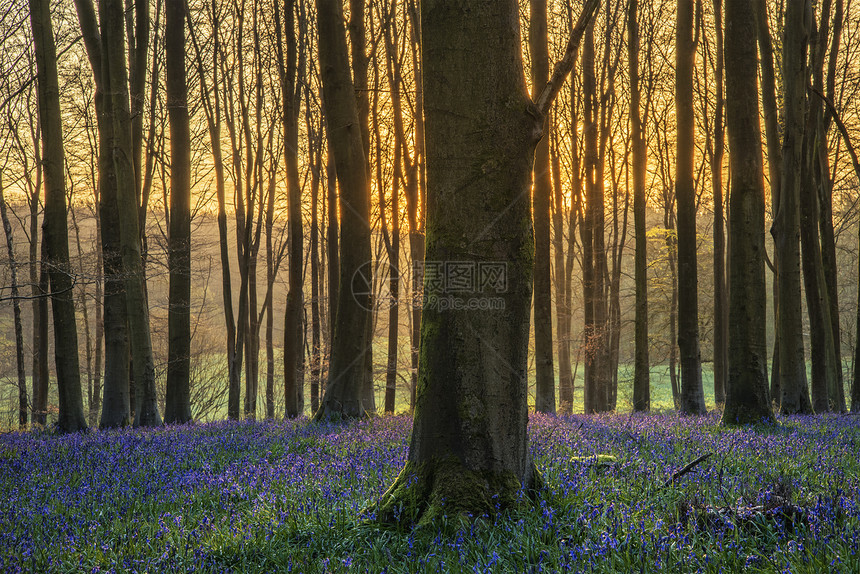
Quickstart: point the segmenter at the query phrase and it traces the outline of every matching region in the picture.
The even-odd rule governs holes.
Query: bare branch
[[[555,65],[551,77],[535,102],[535,106],[542,115],[546,115],[562,87],[567,77],[574,67],[582,37],[599,5],[599,0],[589,0],[572,30],[563,58]]]
[[[810,86],[809,89],[821,99],[832,114],[833,119],[839,130],[846,146],[848,152],[851,157],[855,173],[860,181],[860,161],[858,161],[858,156],[852,144],[846,127],[842,121],[836,108],[832,101],[821,92],[814,87]]]

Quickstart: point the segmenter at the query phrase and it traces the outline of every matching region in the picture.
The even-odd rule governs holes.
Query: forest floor
[[[638,572],[674,571],[739,572],[860,572],[860,416],[783,417],[776,427],[721,428],[717,413],[702,417],[609,415],[561,417],[532,416],[529,430],[534,457],[547,485],[535,501],[490,517],[450,521],[416,532],[380,528],[361,512],[390,486],[406,459],[411,420],[408,416],[380,417],[342,425],[310,425],[308,421],[219,423],[56,436],[46,432],[0,434],[0,572],[384,572],[535,572],[539,571]]]

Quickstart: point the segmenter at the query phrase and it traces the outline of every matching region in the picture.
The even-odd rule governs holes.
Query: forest
[[[860,5],[848,0],[12,0],[0,19],[0,456],[0,571],[404,571],[860,571],[860,211]]]

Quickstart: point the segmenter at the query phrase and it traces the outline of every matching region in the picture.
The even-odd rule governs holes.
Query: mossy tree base
[[[454,458],[420,463],[408,462],[394,483],[371,510],[376,512],[376,520],[381,523],[398,527],[423,527],[435,525],[443,518],[460,518],[471,519],[483,516],[493,517],[502,511],[514,508],[524,503],[523,495],[531,495],[543,486],[539,473],[532,468],[530,484],[523,485],[518,478],[509,472],[480,471],[470,470]]]

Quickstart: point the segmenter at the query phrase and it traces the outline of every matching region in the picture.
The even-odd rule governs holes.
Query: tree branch
[[[574,67],[582,37],[599,5],[599,0],[588,0],[579,18],[573,28],[563,58],[555,65],[551,77],[535,102],[536,109],[545,117],[561,89],[567,77]]]
[[[699,464],[711,457],[714,453],[706,453],[688,464],[678,471],[673,474],[662,486],[662,489],[670,485],[677,479],[683,476],[691,471]]]
[[[858,161],[858,156],[852,144],[846,127],[842,121],[834,104],[824,94],[814,87],[810,85],[809,89],[821,99],[832,114],[832,118],[836,124],[840,132],[852,161],[855,173],[860,181],[860,161]]]

